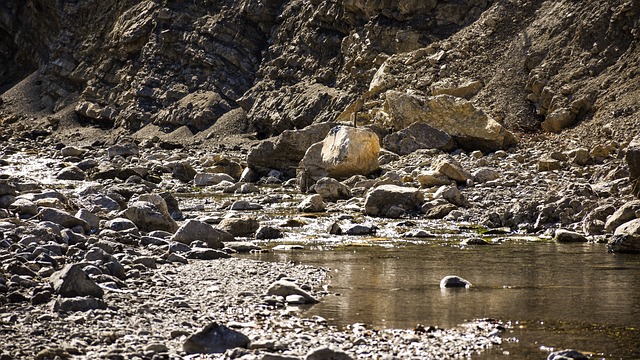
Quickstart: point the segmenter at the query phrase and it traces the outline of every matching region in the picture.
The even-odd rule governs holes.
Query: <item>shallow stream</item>
[[[452,327],[471,319],[494,318],[504,321],[507,328],[503,345],[477,357],[483,359],[543,359],[553,349],[574,348],[598,358],[617,359],[640,359],[640,256],[608,254],[604,244],[559,244],[548,241],[507,240],[499,245],[461,247],[437,240],[413,242],[386,243],[382,246],[337,246],[329,250],[319,250],[319,246],[306,246],[304,250],[272,252],[253,256],[266,261],[290,261],[324,267],[332,269],[329,291],[340,295],[329,295],[308,311],[307,315],[319,315],[338,326],[361,322],[376,328],[414,328],[418,323],[427,326]],[[440,289],[439,280],[446,275],[458,275],[473,283],[470,289]]]

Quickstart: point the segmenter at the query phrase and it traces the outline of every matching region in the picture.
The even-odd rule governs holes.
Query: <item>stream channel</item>
[[[310,308],[306,315],[321,315],[336,327],[359,322],[375,328],[414,328],[418,323],[426,326],[453,327],[466,321],[481,318],[494,318],[503,321],[506,327],[503,344],[478,355],[478,359],[544,359],[552,349],[577,349],[596,358],[617,359],[640,359],[640,256],[608,254],[604,244],[558,244],[551,241],[507,238],[498,245],[460,247],[447,240],[396,241],[375,239],[368,243],[335,246],[329,249],[321,241],[307,243],[304,249],[256,254],[253,258],[269,261],[286,261],[330,268],[329,291],[333,294],[326,297],[318,304]],[[446,275],[458,275],[473,283],[470,289],[440,289],[439,280]]]

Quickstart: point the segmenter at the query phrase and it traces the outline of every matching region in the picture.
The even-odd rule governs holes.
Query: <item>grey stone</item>
[[[457,186],[453,185],[444,185],[437,190],[434,194],[434,198],[442,198],[455,205],[461,207],[468,207],[471,205],[462,193],[458,190]]]
[[[353,359],[350,355],[343,351],[338,349],[331,348],[331,347],[325,346],[313,349],[308,352],[305,358],[307,360],[351,360]]]
[[[337,180],[333,178],[328,177],[324,177],[315,182],[314,188],[315,192],[321,196],[324,201],[335,201],[341,199],[348,199],[352,197],[351,192],[347,186],[341,183]]]
[[[85,297],[59,298],[53,303],[52,310],[56,312],[83,312],[91,310],[100,309],[107,309],[106,303],[102,300],[94,297],[87,296]]]
[[[112,146],[107,149],[107,153],[110,159],[118,156],[126,157],[134,155],[139,155],[139,150],[138,145],[132,142],[124,143]]]
[[[640,135],[637,135],[630,143],[626,151],[625,159],[629,168],[629,178],[632,184],[632,192],[636,197],[640,197]]]
[[[555,241],[562,243],[586,242],[589,240],[583,235],[576,232],[563,229],[556,229],[554,237]]]
[[[89,224],[85,221],[74,216],[64,211],[54,208],[42,207],[37,216],[43,221],[50,221],[57,224],[67,228],[73,228],[77,226],[81,226],[84,231],[88,232],[91,228]]]
[[[551,353],[547,358],[547,360],[588,360],[589,358],[584,354],[578,351],[574,350],[563,350],[559,351],[556,351]]]
[[[56,293],[64,297],[89,296],[101,298],[104,293],[102,289],[82,271],[81,265],[76,264],[65,265],[63,269],[53,274],[50,279],[53,288]]]
[[[201,221],[190,219],[181,226],[171,238],[171,240],[185,244],[189,244],[197,239],[205,242],[209,248],[216,249],[224,248],[222,242],[231,241],[235,240],[233,236],[227,232],[217,229],[210,225]]]
[[[269,226],[262,226],[260,227],[259,227],[255,234],[255,238],[259,240],[274,239],[282,238],[283,234],[281,230],[277,228]]]
[[[224,252],[208,248],[195,247],[186,254],[187,259],[211,260],[219,259],[224,258],[229,258],[232,256]]]
[[[418,211],[424,202],[424,196],[420,190],[412,187],[404,187],[393,185],[381,185],[369,191],[365,199],[365,214],[372,216],[376,216],[389,217],[389,212],[392,207],[396,206],[401,208],[410,213]]]
[[[280,296],[285,298],[290,295],[299,295],[305,298],[306,303],[316,303],[319,301],[313,297],[313,296],[293,282],[281,279],[276,281],[270,285],[267,291],[267,294],[270,295]]]
[[[415,122],[404,129],[393,133],[383,138],[383,147],[397,154],[404,155],[410,154],[419,149],[436,149],[449,152],[454,149],[456,144],[454,139],[448,134],[431,126],[424,122]]]
[[[130,204],[127,209],[123,211],[120,215],[130,220],[141,230],[147,232],[158,230],[173,232],[178,229],[178,225],[171,217],[168,212],[166,205],[161,197],[157,196],[164,206],[158,206],[152,202],[144,201],[136,201]]]
[[[259,222],[252,218],[242,217],[244,218],[225,218],[218,224],[218,228],[229,233],[234,236],[241,237],[249,237],[254,236],[255,232],[259,227]]]
[[[624,223],[636,218],[636,211],[640,210],[640,200],[634,200],[626,203],[613,213],[607,220],[603,229],[607,232],[615,232],[616,228]]]
[[[297,206],[298,211],[303,212],[322,212],[326,210],[326,205],[323,200],[322,196],[318,194],[314,194],[307,197]]]
[[[238,348],[247,348],[251,342],[246,335],[222,325],[215,323],[211,323],[205,327],[202,331],[196,333],[188,337],[183,344],[183,350],[188,354],[205,353],[203,354],[222,353],[229,349]]]
[[[65,168],[64,168],[57,173],[56,178],[60,180],[74,180],[81,181],[86,179],[86,175],[85,172],[78,167],[76,166],[69,166]]]
[[[189,163],[185,162],[180,162],[175,164],[172,172],[172,176],[182,182],[186,183],[194,179],[196,175],[196,171]]]

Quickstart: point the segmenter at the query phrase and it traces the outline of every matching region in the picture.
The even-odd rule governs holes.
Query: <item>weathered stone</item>
[[[444,94],[462,98],[469,99],[475,95],[481,90],[483,86],[482,82],[476,80],[464,79],[453,80],[451,79],[444,79],[432,84],[430,88],[433,96]]]
[[[430,170],[421,173],[416,177],[421,186],[426,187],[448,185],[452,183],[451,179],[438,171]]]
[[[379,229],[375,226],[369,225],[363,225],[357,224],[348,228],[344,233],[347,235],[355,236],[368,235],[373,235],[375,234],[377,229]],[[341,229],[340,232],[342,232]]]
[[[223,181],[228,181],[233,182],[235,181],[233,177],[227,174],[223,173],[197,173],[194,178],[194,185],[203,187],[206,186],[216,185]]]
[[[177,179],[182,182],[186,183],[194,179],[196,175],[196,171],[189,163],[185,162],[180,162],[175,164],[172,173],[173,177]]]
[[[148,201],[135,201],[129,205],[129,207],[120,214],[122,216],[130,220],[141,230],[147,232],[158,230],[173,232],[177,230],[178,226],[176,222],[169,216],[166,206],[158,208],[155,204]],[[156,195],[162,202],[164,205],[164,200],[160,197]]]
[[[384,106],[385,110],[390,116],[392,120],[392,127],[396,130],[401,130],[416,122],[424,122],[435,128],[445,132],[456,139],[459,145],[470,150],[494,151],[498,149],[506,148],[516,143],[515,137],[507,130],[483,111],[476,108],[467,100],[449,95],[441,95],[425,98],[410,94],[396,91],[387,91]]]
[[[456,144],[452,137],[443,131],[436,129],[423,122],[415,122],[406,128],[388,135],[384,137],[383,142],[384,148],[400,155],[410,154],[419,149],[436,149],[444,151],[450,151],[455,148]]]
[[[553,132],[557,133],[566,128],[575,124],[576,120],[576,114],[569,109],[564,108],[560,108],[555,110],[551,113],[547,115],[545,119],[541,125],[542,130],[549,132]]]
[[[83,220],[76,217],[64,211],[53,208],[42,207],[37,215],[42,221],[50,221],[64,227],[69,228],[73,228],[77,226],[81,226],[85,231],[89,231],[91,227],[90,227],[88,223]]]
[[[322,156],[323,142],[319,142],[314,144],[313,144],[308,148],[298,166],[296,172],[296,181],[301,191],[305,192],[309,190],[318,180],[327,176],[327,171],[322,160]]]
[[[473,176],[467,171],[463,169],[461,165],[450,156],[446,155],[442,155],[436,160],[432,166],[432,169],[440,173],[457,182],[461,183],[465,183],[469,180],[473,179]]]
[[[106,303],[102,300],[94,297],[87,296],[85,297],[59,298],[53,303],[52,310],[56,312],[77,312],[75,311],[83,312],[98,309],[106,309],[107,307]]]
[[[254,236],[255,232],[259,227],[259,222],[252,218],[243,217],[241,218],[225,218],[218,224],[218,228],[229,233],[234,236],[241,237],[249,237]]]
[[[60,150],[60,154],[64,157],[79,157],[81,156],[86,152],[82,149],[81,149],[71,146],[67,146],[61,149]]]
[[[640,197],[640,134],[632,140],[627,148],[626,152],[625,159],[629,168],[629,178],[632,184],[632,192],[636,197]]]
[[[537,164],[538,166],[538,170],[541,171],[551,171],[558,170],[562,169],[562,163],[559,161],[554,159],[548,158],[544,158],[546,159],[540,159]]]
[[[569,243],[582,242],[586,242],[589,240],[585,236],[576,232],[563,229],[557,229],[554,236],[554,240],[560,243]]]
[[[281,230],[277,228],[269,226],[262,226],[256,231],[255,236],[255,238],[259,240],[266,239],[275,239],[282,238],[283,234]]]
[[[211,260],[219,259],[224,258],[229,258],[232,256],[225,252],[208,248],[200,248],[196,247],[189,251],[186,255],[187,259]]]
[[[134,155],[139,155],[139,149],[136,143],[130,142],[112,146],[107,149],[107,151],[109,158],[114,158],[115,156],[119,156],[126,157]]]
[[[171,240],[185,244],[189,244],[196,240],[204,241],[209,248],[218,249],[224,248],[222,242],[235,240],[233,235],[221,230],[217,229],[210,225],[201,221],[190,219],[185,222],[176,232],[171,238]]]
[[[312,349],[306,354],[305,360],[354,360],[351,356],[345,352],[341,350],[332,348],[330,347],[325,346],[313,349]]]
[[[444,289],[445,288],[468,288],[472,286],[472,284],[468,281],[458,276],[446,276],[441,280],[440,284],[440,288]]]
[[[485,183],[491,181],[496,180],[500,178],[500,173],[494,169],[490,168],[483,167],[473,171],[472,175],[475,182],[480,183]]]
[[[605,229],[605,224],[607,217],[612,215],[616,210],[614,206],[610,205],[603,205],[598,207],[586,215],[584,219],[583,218],[582,230],[585,234],[590,235],[600,235],[604,233]]]
[[[438,198],[441,197],[451,203],[457,206],[462,207],[469,207],[470,205],[469,201],[465,197],[458,189],[456,185],[444,185],[438,189],[434,194],[434,198]]]
[[[636,211],[640,210],[640,200],[634,200],[626,203],[617,210],[609,217],[607,219],[604,228],[605,232],[614,232],[617,227],[627,222],[636,218]]]
[[[298,205],[297,209],[301,212],[322,212],[326,210],[326,205],[323,200],[322,196],[318,194],[314,194],[307,197]]]
[[[105,229],[113,230],[114,231],[121,232],[131,230],[137,231],[138,229],[136,225],[131,220],[124,218],[115,218],[110,220],[105,223]]]
[[[62,180],[75,180],[79,181],[84,180],[86,179],[86,175],[85,172],[78,167],[76,166],[68,166],[59,171],[57,175],[56,176],[57,179]]]
[[[572,162],[580,166],[583,166],[588,164],[591,158],[588,150],[584,148],[578,148],[572,150],[567,153],[568,157],[570,158]]]
[[[290,295],[299,295],[304,297],[307,303],[316,303],[319,301],[313,297],[313,296],[293,282],[285,280],[278,280],[270,285],[267,291],[267,295],[273,295],[285,297],[285,298]]]
[[[63,269],[53,274],[50,279],[53,288],[56,293],[64,297],[87,296],[91,296],[101,298],[104,293],[102,289],[82,271],[81,265],[76,264],[65,265]]]
[[[341,199],[348,199],[352,197],[351,192],[349,188],[345,185],[341,183],[337,180],[329,177],[324,177],[317,181],[314,187],[315,192],[320,195],[324,201],[335,201]]]
[[[378,159],[380,148],[378,136],[373,131],[362,128],[355,128],[343,126],[339,126],[332,129],[323,141],[322,156],[322,163],[327,172],[328,176],[337,179],[345,179],[354,175],[367,175],[379,169]]]
[[[556,351],[551,353],[547,358],[547,360],[587,360],[590,358],[578,351],[574,350],[562,350],[560,351]]]
[[[365,200],[365,214],[372,216],[380,216],[384,217],[388,216],[389,211],[392,207],[397,206],[409,213],[415,212],[419,210],[424,201],[424,195],[418,189],[410,187],[404,187],[393,185],[381,185],[369,191]]]
[[[205,353],[203,354],[222,353],[229,349],[238,348],[247,348],[250,343],[249,338],[243,334],[227,327],[216,323],[211,323],[202,330],[188,337],[183,344],[183,350],[188,354]]]
[[[251,150],[247,156],[247,164],[261,175],[268,173],[271,169],[276,169],[284,172],[287,177],[293,177],[295,174],[295,170],[309,147],[315,143],[322,141],[334,124],[330,123],[321,123],[308,126],[300,130],[288,130],[283,132],[275,139],[265,140]]]

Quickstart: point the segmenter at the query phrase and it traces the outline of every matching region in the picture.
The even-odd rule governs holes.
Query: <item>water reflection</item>
[[[417,324],[451,327],[471,319],[489,317],[526,324],[536,336],[532,342],[540,341],[532,346],[538,351],[543,342],[557,342],[566,347],[568,343],[595,348],[596,352],[604,353],[610,350],[612,344],[628,335],[640,340],[640,257],[608,254],[602,244],[558,244],[549,242],[507,243],[501,245],[460,248],[433,243],[413,244],[390,248],[372,247],[346,248],[349,250],[287,252],[262,255],[263,259],[291,261],[332,268],[330,291],[341,295],[327,297],[319,304],[311,308],[309,315],[320,315],[338,325],[360,322],[377,327],[412,328]],[[439,289],[439,280],[448,275],[459,275],[474,284],[470,289]],[[620,328],[623,334],[614,339],[604,335],[607,331],[594,332],[590,329],[595,325],[605,328]],[[625,342],[613,346],[616,352],[640,350],[638,343]],[[520,336],[527,336],[526,331],[517,327]],[[557,330],[559,326],[573,331]]]

